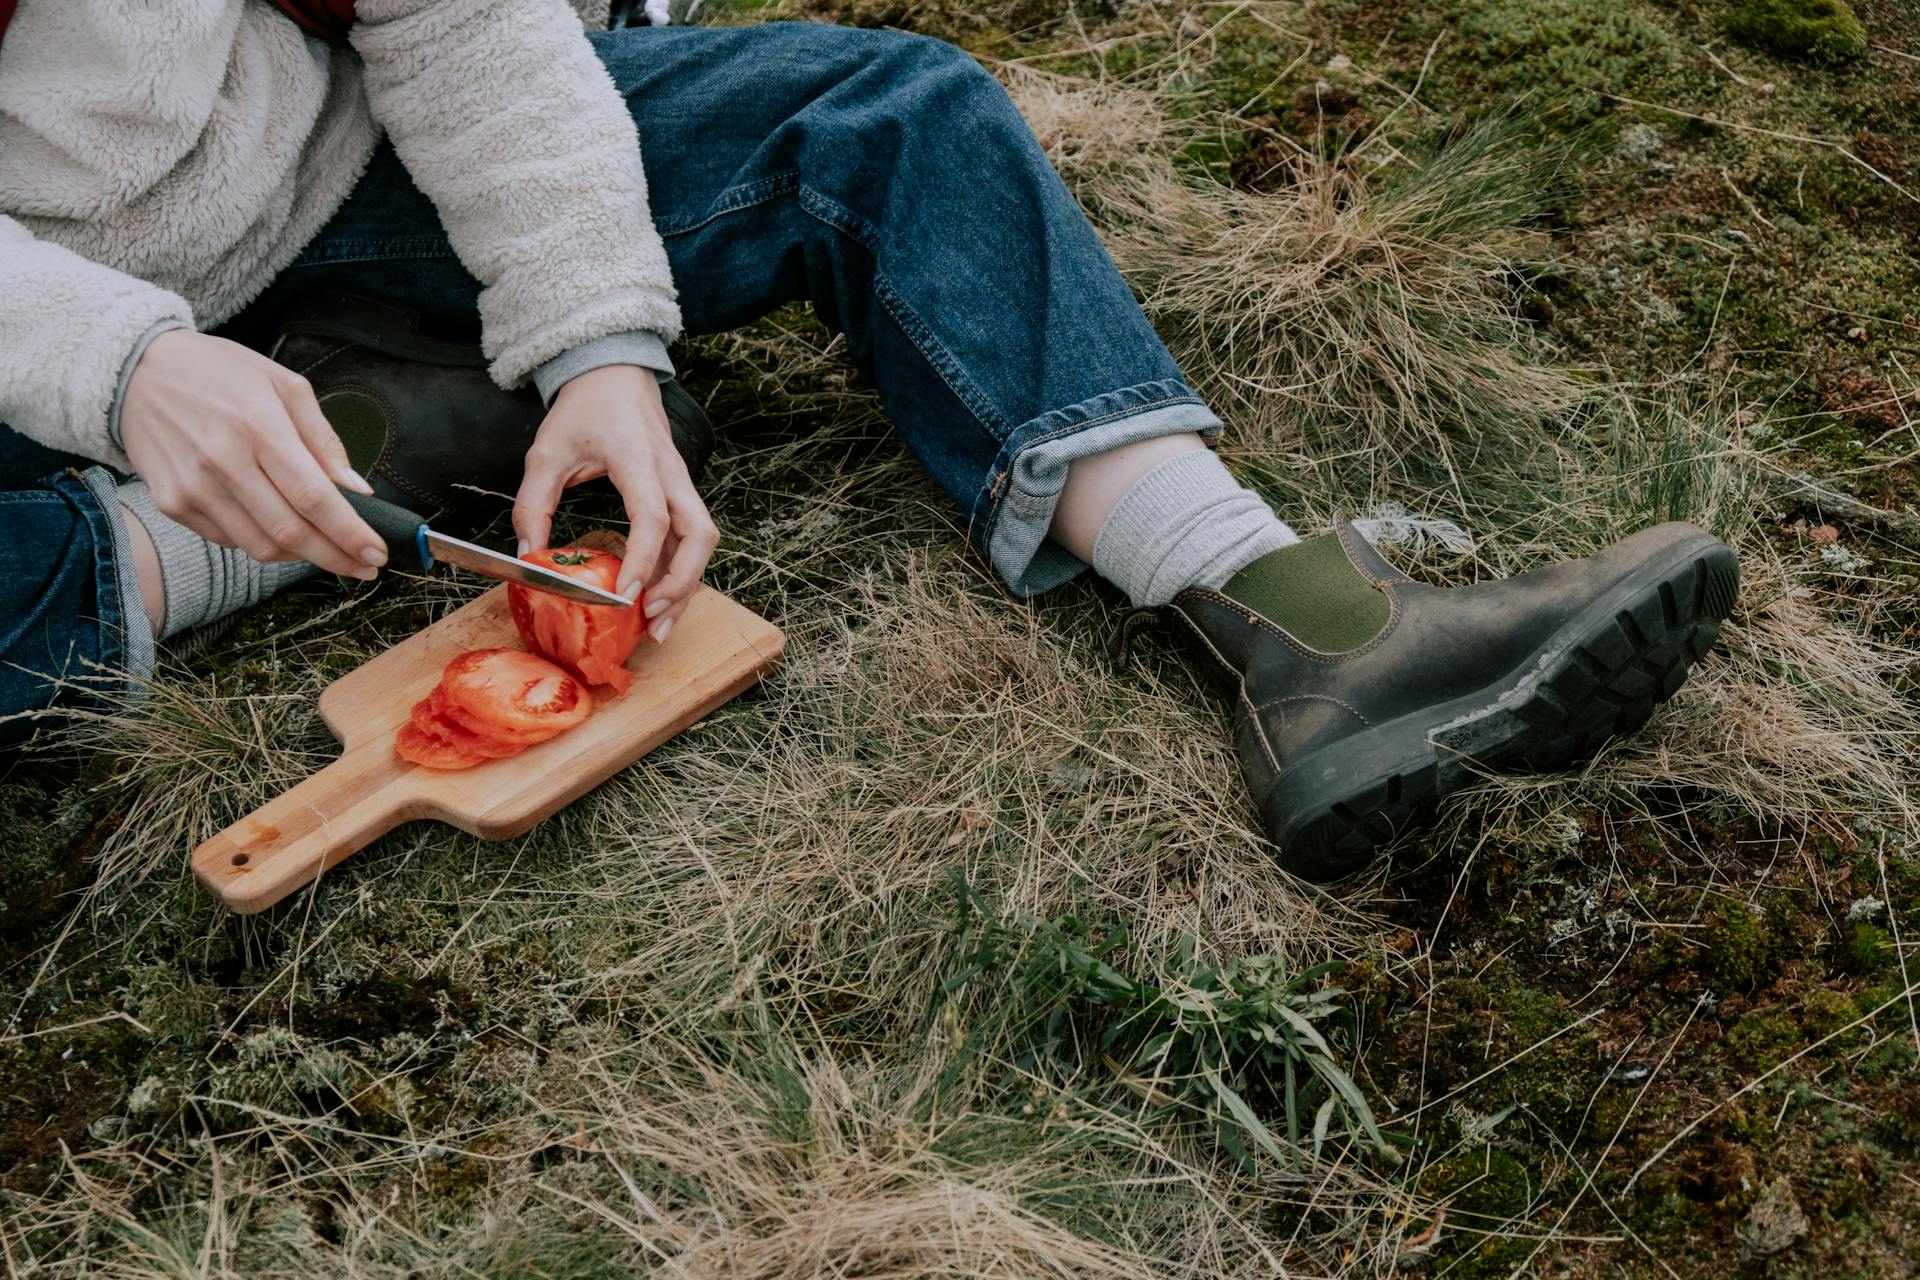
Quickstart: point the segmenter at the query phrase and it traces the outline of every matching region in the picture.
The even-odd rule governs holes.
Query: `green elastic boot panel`
[[[366,474],[377,464],[385,452],[390,428],[384,407],[371,397],[352,391],[340,391],[328,394],[320,401],[321,409],[346,449],[350,464],[356,471]]]
[[[1312,649],[1325,653],[1342,653],[1362,646],[1377,635],[1390,618],[1390,602],[1385,593],[1352,565],[1337,537],[1323,535],[1263,555],[1236,573],[1222,588],[1223,594],[1255,611]]]

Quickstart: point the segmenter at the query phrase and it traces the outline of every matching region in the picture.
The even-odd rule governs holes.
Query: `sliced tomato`
[[[443,770],[456,770],[468,768],[483,762],[488,757],[426,732],[410,719],[400,730],[396,738],[395,749],[400,758],[421,767]]]
[[[426,734],[444,741],[462,750],[488,758],[503,758],[516,754],[532,743],[477,731],[455,721],[444,714],[445,699],[437,686],[434,693],[416,703],[410,713],[410,722]]]
[[[509,606],[523,641],[530,650],[551,659],[591,684],[606,684],[623,694],[631,683],[632,673],[626,666],[647,624],[641,599],[628,609],[576,603],[552,594],[509,583]],[[522,558],[609,591],[614,591],[623,563],[621,557],[592,548],[562,547],[527,553]]]
[[[505,737],[541,732],[556,733],[582,722],[594,709],[591,696],[575,676],[543,658],[518,650],[497,648],[469,651],[452,660],[442,674],[441,685],[449,709],[465,713],[460,723]]]
[[[515,731],[488,722],[466,711],[448,699],[444,686],[437,687],[427,701],[430,705],[430,713],[435,722],[447,725],[484,739],[523,748],[546,741],[564,730],[565,725],[543,729]]]

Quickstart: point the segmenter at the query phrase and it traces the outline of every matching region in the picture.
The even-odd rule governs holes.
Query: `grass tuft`
[[[1536,428],[1580,402],[1579,384],[1535,357],[1517,306],[1521,282],[1540,265],[1545,247],[1535,225],[1563,185],[1564,152],[1533,143],[1515,119],[1488,119],[1463,128],[1416,157],[1371,138],[1340,155],[1297,143],[1259,191],[1230,186],[1177,164],[1178,149],[1199,130],[1168,118],[1166,102],[1148,89],[1040,75],[1022,68],[1006,73],[1010,91],[1102,232],[1108,248],[1197,385],[1203,387],[1246,446],[1269,452],[1451,451],[1456,435]]]

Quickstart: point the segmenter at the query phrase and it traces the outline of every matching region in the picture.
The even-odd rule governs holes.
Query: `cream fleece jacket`
[[[410,173],[436,206],[459,258],[480,282],[484,347],[501,386],[519,385],[541,364],[604,335],[641,330],[671,341],[681,323],[664,247],[650,217],[633,121],[566,0],[359,0],[349,52],[310,39],[266,0],[22,0],[0,55],[0,421],[36,440],[123,468],[129,463],[107,427],[122,366],[145,334],[169,321],[210,328],[237,312],[292,260],[350,193],[384,129]]]

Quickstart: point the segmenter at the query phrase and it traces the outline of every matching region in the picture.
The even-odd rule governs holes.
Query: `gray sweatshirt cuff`
[[[122,406],[133,374],[146,349],[154,339],[162,333],[177,329],[187,329],[192,327],[178,319],[166,318],[155,322],[136,341],[121,367],[108,415],[108,429],[113,443],[124,450],[121,425]]]
[[[669,357],[666,344],[658,334],[643,330],[629,330],[610,334],[581,343],[536,367],[532,376],[544,402],[550,406],[559,389],[574,377],[594,369],[614,365],[631,365],[652,369],[662,382],[674,376],[674,367]]]

